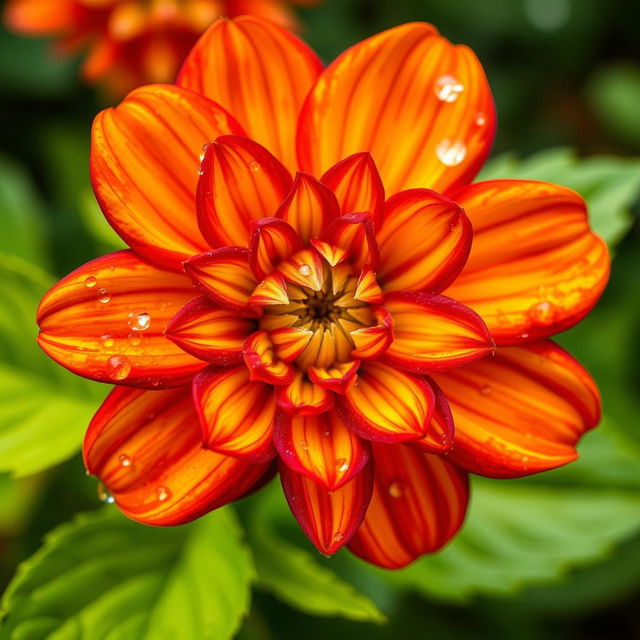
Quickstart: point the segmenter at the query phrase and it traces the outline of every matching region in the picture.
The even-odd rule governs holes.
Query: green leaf
[[[0,472],[9,471],[18,476],[29,475],[58,463],[72,456],[81,445],[83,433],[105,390],[104,386],[88,382],[70,373],[49,359],[38,347],[36,341],[37,328],[35,318],[38,301],[51,283],[49,276],[28,263],[8,256],[0,256],[0,284],[3,294],[3,303],[0,307],[0,451]]]
[[[251,582],[254,576],[249,552],[241,540],[241,531],[231,510],[220,510],[192,524],[176,528],[152,528],[128,520],[113,508],[106,509],[78,516],[73,522],[60,526],[47,536],[43,547],[22,565],[3,598],[3,609],[6,619],[0,638],[27,640],[84,640],[134,638],[138,640],[224,640],[233,636],[249,606]]]
[[[34,185],[23,169],[15,163],[4,157],[0,156],[0,218],[2,222],[2,233],[0,237],[0,252],[14,255],[44,267],[48,266],[49,260],[44,241],[44,222],[42,205],[36,194]]]
[[[640,159],[636,159],[602,156],[587,158],[578,158],[574,151],[564,148],[556,148],[537,153],[524,160],[520,160],[509,154],[500,156],[489,161],[479,176],[477,180],[501,179],[528,179],[552,182],[572,188],[581,194],[588,203],[591,224],[594,230],[612,246],[621,240],[632,224],[630,209],[640,196]]]
[[[387,620],[371,600],[359,592],[351,585],[343,581],[334,573],[317,562],[312,555],[288,541],[277,532],[274,520],[283,512],[282,505],[283,499],[280,489],[272,487],[263,491],[247,528],[254,553],[259,586],[273,594],[291,606],[309,614],[319,616],[339,616],[354,620],[380,623]]]

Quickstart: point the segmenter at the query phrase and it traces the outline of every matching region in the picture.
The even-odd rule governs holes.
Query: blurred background
[[[499,122],[493,156],[482,176],[546,179],[575,188],[588,199],[594,227],[607,239],[614,255],[611,283],[598,307],[582,324],[559,338],[591,371],[603,392],[605,417],[602,426],[583,440],[578,463],[542,476],[515,481],[474,482],[470,514],[462,535],[442,552],[398,573],[373,570],[344,552],[327,561],[297,531],[275,486],[211,521],[239,538],[237,554],[252,553],[253,596],[238,636],[246,640],[338,638],[514,638],[585,639],[640,638],[640,210],[640,3],[634,0],[329,0],[316,7],[298,10],[306,38],[326,62],[356,41],[396,24],[414,20],[432,21],[449,40],[469,45],[483,62],[496,99]],[[112,532],[112,539],[148,546],[145,535],[162,542],[167,577],[201,532],[191,525],[174,532],[143,533],[115,519],[114,508],[102,505],[77,453],[87,421],[107,391],[102,385],[81,381],[47,360],[35,346],[35,305],[51,283],[82,263],[121,246],[96,209],[88,178],[89,131],[94,114],[111,103],[100,90],[84,86],[78,78],[79,58],[63,59],[52,55],[49,41],[20,37],[3,29],[0,33],[0,288],[0,584],[8,585],[21,562],[28,560],[4,599],[9,622],[0,638],[141,638],[123,627],[108,634],[77,621],[109,611],[109,583],[101,581],[102,564],[79,575],[76,569],[90,559],[119,557],[107,538],[97,543],[91,527]],[[145,615],[159,604],[149,594],[118,604],[118,615]],[[89,589],[80,597],[52,585],[66,576]],[[186,624],[173,638],[223,637]],[[58,528],[81,512],[91,512],[71,528]],[[88,555],[68,552],[75,539]],[[12,636],[15,617],[28,621]],[[56,528],[40,552],[43,535]],[[210,574],[225,587],[223,573]]]

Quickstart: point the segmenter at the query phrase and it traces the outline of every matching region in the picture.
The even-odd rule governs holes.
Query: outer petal
[[[376,228],[381,222],[385,196],[384,187],[374,161],[370,154],[366,152],[354,154],[342,160],[328,170],[321,179],[321,182],[331,189],[337,197],[342,214],[358,212],[368,212]]]
[[[380,264],[377,272],[378,280],[385,291],[396,290],[421,290],[437,294],[454,281],[464,266],[470,252],[473,234],[470,222],[462,209],[450,199],[425,189],[414,189],[397,194],[388,200],[385,206],[383,224],[376,237],[380,248]]]
[[[258,283],[251,270],[248,263],[248,250],[240,247],[226,247],[195,256],[184,263],[185,271],[195,284],[204,294],[223,307],[244,315],[256,315],[260,312],[248,302]]]
[[[495,356],[434,377],[445,393],[452,409],[456,428],[455,442],[451,460],[473,473],[502,478],[518,477],[560,466],[577,458],[575,446],[584,432],[598,423],[600,416],[600,400],[596,385],[585,369],[565,351],[550,341],[543,341],[524,346],[500,349]]]
[[[204,449],[190,386],[166,391],[147,391],[117,387],[107,398],[92,420],[85,438],[83,451],[86,467],[91,474],[99,476],[119,507],[127,516],[144,523],[163,526],[181,524],[197,518],[214,509],[243,496],[259,479],[268,467],[268,463],[253,465],[235,458]]]
[[[373,485],[373,470],[370,464],[349,481],[337,490],[329,491],[306,476],[292,470],[285,464],[281,462],[279,467],[282,486],[291,511],[306,535],[321,553],[327,556],[331,555],[350,540],[362,522],[371,497]]]
[[[75,13],[75,3],[70,0],[59,0],[55,4],[48,0],[9,0],[4,9],[4,22],[11,29],[24,34],[40,36],[56,34],[60,35],[74,25]]]
[[[483,317],[498,344],[512,344],[551,335],[572,326],[588,313],[601,295],[608,279],[610,262],[606,244],[590,231],[585,203],[579,195],[566,188],[541,182],[500,180],[477,183],[459,191],[455,196],[470,217],[474,228],[473,247],[467,265],[447,294],[474,308]]]
[[[435,394],[426,379],[410,375],[383,363],[362,363],[358,375],[358,384],[354,386],[340,399],[339,408],[351,428],[362,437],[373,440],[393,443],[422,438],[427,433],[435,404]]]
[[[431,295],[418,292],[394,292],[385,297],[385,307],[394,319],[394,339],[384,355],[384,360],[398,367],[417,373],[425,373],[460,366],[488,355],[493,350],[494,344],[486,326],[480,317],[474,311],[450,298],[438,295]]]
[[[333,410],[320,415],[292,416],[281,411],[276,420],[274,437],[276,447],[281,458],[291,469],[307,476],[328,490],[333,491],[347,483],[363,468],[369,457],[369,444],[350,431],[338,413]]]
[[[150,388],[180,385],[186,383],[204,364],[178,347],[163,335],[170,317],[196,293],[191,283],[184,276],[150,265],[130,251],[120,251],[95,260],[79,268],[64,278],[45,295],[40,304],[37,317],[40,330],[38,341],[43,350],[57,362],[77,374],[100,381]]]
[[[193,90],[217,102],[233,113],[251,138],[268,148],[290,169],[295,167],[295,128],[301,105],[322,68],[321,62],[307,46],[289,33],[267,21],[247,16],[230,21],[222,20],[215,22],[201,38],[187,58],[178,77],[178,84]]]
[[[133,249],[157,263],[173,268],[180,268],[182,260],[208,248],[197,227],[195,211],[199,158],[203,145],[223,134],[243,132],[231,116],[218,105],[200,96],[174,86],[153,85],[136,89],[116,108],[103,111],[96,117],[92,128],[91,172],[93,186],[102,210],[112,226]]]
[[[466,47],[452,45],[427,24],[413,23],[400,26],[374,36],[350,48],[326,69],[315,84],[301,112],[298,137],[298,156],[301,168],[317,176],[340,160],[356,152],[369,151],[374,159],[388,193],[395,193],[403,189],[427,186],[441,192],[453,186],[468,183],[481,167],[490,150],[495,126],[494,108],[489,87],[481,66],[474,54]]]
[[[348,547],[353,553],[367,561],[385,568],[399,568],[408,564],[423,554],[437,551],[453,537],[463,523],[468,503],[469,489],[467,474],[440,457],[421,453],[409,447],[401,445],[382,445],[375,442],[373,449],[375,476],[373,496],[364,521]]]
[[[334,405],[334,394],[327,390],[305,379],[302,373],[298,372],[290,383],[286,386],[280,387],[277,391],[277,401],[279,406],[285,411],[293,415],[300,416],[317,415],[329,410]]]
[[[200,170],[201,175],[197,187],[197,217],[200,230],[211,246],[246,246],[249,240],[252,220],[272,216],[291,187],[292,181],[290,174],[274,156],[262,146],[251,140],[237,136],[222,136],[207,146]]]
[[[312,238],[318,237],[323,229],[340,215],[339,206],[335,196],[331,190],[316,180],[313,176],[303,173],[298,173],[290,192],[282,203],[275,216],[285,220],[296,230],[305,244]]]
[[[287,222],[270,216],[254,222],[249,247],[249,262],[252,270],[258,279],[262,280],[276,269],[278,264],[303,247],[296,231]]]
[[[261,382],[250,382],[247,368],[242,366],[229,369],[216,369],[211,367],[195,376],[193,384],[193,392],[196,409],[198,413],[206,447],[219,452],[256,462],[268,460],[276,456],[273,444],[273,427],[276,411],[276,406],[273,389]]]
[[[196,357],[216,365],[227,366],[242,362],[242,347],[245,340],[256,328],[255,320],[239,316],[234,312],[221,308],[205,297],[198,297],[183,307],[172,319],[167,326],[165,332],[166,336],[184,350]]]
[[[455,431],[453,417],[449,404],[445,395],[433,379],[426,377],[435,395],[435,404],[429,425],[425,434],[422,438],[408,442],[409,445],[427,453],[446,454],[451,450],[454,443],[454,435]]]

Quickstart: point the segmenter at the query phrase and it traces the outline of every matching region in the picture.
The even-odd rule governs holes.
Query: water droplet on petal
[[[170,497],[170,493],[169,489],[163,486],[156,488],[156,493],[158,501],[165,501]]]
[[[299,273],[303,276],[307,276],[311,275],[312,271],[311,267],[307,264],[302,264],[299,268]]]
[[[554,322],[557,310],[555,305],[548,301],[542,301],[532,306],[528,312],[531,319],[535,324],[542,325],[548,325]]]
[[[474,124],[479,127],[483,126],[487,123],[487,119],[484,113],[480,112],[478,113],[477,113],[474,120]]]
[[[307,450],[309,449],[309,445],[308,444],[306,441],[302,440],[299,444],[300,448],[306,451]]]
[[[395,499],[400,498],[404,495],[404,487],[403,482],[399,480],[394,480],[396,481],[391,482],[388,488],[388,492],[391,497]]]
[[[462,163],[466,157],[467,151],[466,147],[462,141],[454,141],[450,139],[445,139],[436,146],[436,154],[439,160],[444,164],[451,167],[456,166]]]
[[[261,167],[259,163],[255,161],[251,161],[249,164],[249,169],[250,167],[251,172],[256,173],[260,171]]]
[[[483,385],[480,389],[480,394],[484,396],[488,396],[492,394],[493,390],[491,386],[489,385]]]
[[[106,335],[102,335],[100,339],[104,348],[110,348],[114,346],[115,342],[113,338],[109,335],[104,334]]]
[[[464,86],[458,79],[451,75],[445,75],[440,77],[436,80],[434,89],[435,93],[439,100],[450,103],[455,101],[464,90]]]
[[[136,347],[140,345],[142,341],[142,339],[140,335],[133,334],[129,334],[127,337],[128,341],[130,345]]]
[[[350,466],[346,459],[344,458],[340,458],[335,461],[335,465],[338,472],[344,472],[348,470]]]
[[[135,331],[145,331],[150,327],[151,319],[150,315],[146,312],[130,312],[128,318],[128,326]]]
[[[322,432],[322,435],[326,437],[330,436],[330,431],[328,430],[326,430]]]
[[[119,455],[118,460],[119,460],[119,464],[124,467],[130,467],[132,464],[132,459],[129,455],[123,453],[123,454]]]
[[[111,295],[107,288],[100,288],[97,292],[97,298],[99,302],[104,304],[108,303],[111,299]]]
[[[84,282],[85,286],[89,288],[93,288],[97,284],[97,280],[96,278],[92,276],[88,276],[85,280]]]
[[[345,536],[345,534],[341,532],[337,532],[334,536],[333,540],[335,544],[336,543],[340,543],[344,540]]]
[[[108,377],[112,380],[119,381],[127,378],[131,371],[131,364],[129,360],[126,356],[116,355],[111,357],[107,360],[105,369]]]
[[[107,504],[112,504],[115,502],[115,498],[111,495],[102,483],[99,483],[97,489],[97,493],[99,500]]]

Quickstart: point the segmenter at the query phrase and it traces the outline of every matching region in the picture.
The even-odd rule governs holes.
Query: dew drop
[[[302,264],[299,268],[299,273],[303,276],[307,276],[311,275],[312,271],[311,267],[307,264]]]
[[[109,335],[104,334],[106,335],[102,335],[100,339],[102,344],[104,348],[110,348],[114,346],[115,342],[113,338]]]
[[[89,276],[85,279],[84,283],[86,287],[91,288],[95,287],[97,283],[97,279],[93,276]]]
[[[487,385],[483,385],[480,389],[480,394],[484,396],[488,396],[492,394],[493,390],[491,386]]]
[[[129,375],[131,371],[131,364],[128,358],[125,356],[116,355],[109,358],[106,363],[106,371],[107,375],[110,379],[118,381],[126,379]]]
[[[259,163],[255,161],[251,161],[249,164],[249,169],[250,167],[251,172],[256,173],[260,171],[261,167]]]
[[[439,100],[450,103],[456,101],[458,97],[464,90],[464,86],[458,79],[451,75],[445,75],[440,77],[436,80],[434,89],[435,93]]]
[[[108,303],[111,299],[111,295],[107,288],[100,288],[97,292],[97,298],[99,302],[104,304]]]
[[[132,458],[128,455],[124,453],[118,456],[119,464],[123,467],[130,467],[132,464]]]
[[[169,489],[163,486],[161,486],[156,489],[157,500],[161,501],[165,501],[170,497],[170,493]]]
[[[477,113],[474,119],[474,124],[479,127],[483,127],[487,122],[487,119],[484,113],[480,112],[478,113]]]
[[[454,141],[450,139],[445,139],[436,146],[436,154],[439,160],[444,164],[452,167],[461,164],[465,159],[467,152],[466,146],[460,141]]]
[[[323,436],[328,437],[330,436],[330,431],[328,430],[326,430],[322,432],[322,434]]]
[[[108,491],[102,483],[99,483],[97,489],[97,493],[99,500],[107,504],[112,504],[115,502],[115,498]]]
[[[150,326],[151,318],[149,314],[145,312],[130,312],[128,318],[128,324],[131,329],[135,331],[143,331],[147,330]]]
[[[529,337],[529,333],[525,332],[522,332],[519,337],[522,339],[528,339]]]
[[[350,466],[346,459],[344,458],[340,458],[335,461],[335,466],[338,472],[344,472],[348,470]]]
[[[404,487],[402,481],[398,480],[394,480],[396,481],[391,482],[388,488],[388,492],[391,497],[395,499],[400,498],[404,495]]]
[[[334,536],[333,539],[334,543],[340,543],[344,540],[345,536],[345,534],[341,532],[337,532]]]
[[[129,334],[127,337],[128,341],[130,345],[136,347],[140,345],[142,341],[142,339],[140,335],[133,334]]]
[[[557,310],[555,305],[548,301],[542,301],[532,306],[528,312],[531,319],[535,324],[542,325],[550,325],[555,320]]]
[[[300,448],[306,451],[307,450],[309,449],[309,445],[305,440],[301,440],[299,444]]]
[[[522,461],[525,465],[526,464],[529,462],[529,457],[525,455],[523,456],[522,457]]]

